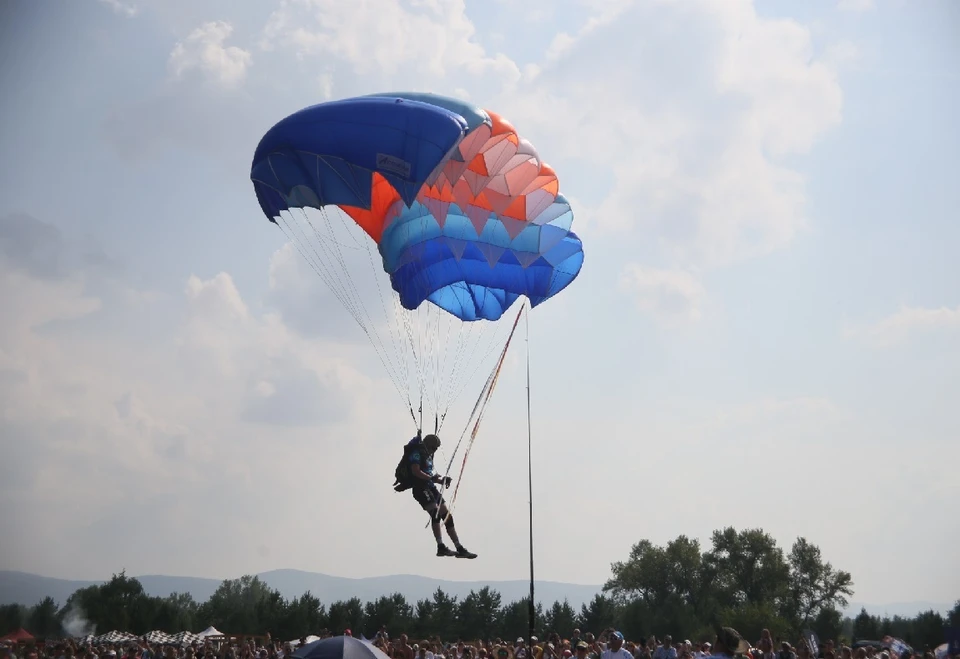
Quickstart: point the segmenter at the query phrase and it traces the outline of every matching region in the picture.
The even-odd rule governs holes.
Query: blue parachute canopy
[[[265,134],[255,152],[250,175],[262,210],[270,220],[293,208],[337,206],[350,216],[377,245],[383,267],[403,308],[413,310],[428,302],[463,321],[498,320],[520,296],[526,296],[534,307],[564,290],[577,276],[583,264],[582,240],[572,231],[573,212],[567,199],[560,193],[557,174],[503,117],[461,100],[425,93],[403,92],[365,96],[311,106],[282,119]]]
[[[290,115],[271,128],[261,140],[254,154],[251,176],[263,211],[270,219],[292,206],[344,205],[365,208],[370,206],[373,173],[377,172],[392,184],[406,204],[412,203],[426,180],[463,137],[467,129],[467,121],[458,114],[435,105],[393,97],[366,97],[313,105]],[[306,203],[290,204],[288,198],[299,195]]]

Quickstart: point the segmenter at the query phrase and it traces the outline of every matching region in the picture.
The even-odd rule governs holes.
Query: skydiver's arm
[[[417,478],[427,481],[435,481],[438,476],[431,476],[425,472],[421,470],[420,465],[415,463],[411,465],[411,473]]]

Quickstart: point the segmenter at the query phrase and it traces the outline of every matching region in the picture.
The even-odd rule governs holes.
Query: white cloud
[[[292,49],[300,59],[335,61],[345,66],[351,77],[362,76],[361,86],[382,91],[384,87],[429,90],[431,86],[465,74],[475,78],[474,89],[480,79],[488,78],[497,90],[502,83],[514,83],[522,77],[519,68],[511,59],[500,53],[490,54],[477,40],[475,27],[467,15],[464,0],[438,0],[434,2],[407,2],[400,0],[341,2],[337,0],[301,0],[297,2],[284,2],[270,17],[262,32],[261,47],[266,50]]]
[[[720,266],[783,248],[806,226],[804,179],[783,158],[807,153],[823,134],[841,122],[842,94],[831,59],[816,54],[810,29],[793,20],[761,18],[751,2],[702,0],[694,3],[637,3],[604,9],[575,36],[559,35],[537,77],[518,94],[508,93],[500,99],[514,123],[527,128],[536,144],[549,144],[545,158],[562,161],[561,183],[575,190],[578,176],[600,170],[610,171],[614,187],[601,198],[587,199],[590,209],[577,215],[612,232],[638,231],[645,241],[656,240],[673,262],[682,267]],[[636,39],[636,25],[661,26]]]
[[[170,54],[168,61],[168,66],[173,77],[178,79],[191,70],[198,69],[225,88],[233,88],[242,84],[252,63],[252,55],[247,51],[236,46],[224,46],[225,42],[233,32],[233,26],[225,21],[208,22],[192,31],[185,40],[177,42]]]
[[[825,54],[824,59],[830,66],[838,70],[848,69],[858,64],[861,60],[862,54],[860,49],[855,43],[845,40],[841,40],[828,47]]]
[[[870,327],[845,330],[845,335],[849,338],[858,338],[877,348],[890,347],[900,343],[917,334],[927,334],[939,330],[960,330],[960,307],[953,309],[946,307],[935,308],[904,307]]]
[[[122,2],[121,0],[100,0],[100,2],[110,7],[115,13],[130,17],[135,16],[139,10],[135,5]]]
[[[43,254],[43,247],[64,242],[57,231],[47,231],[47,241],[30,247],[23,235],[44,235],[44,227],[23,217],[0,227],[0,289],[6,312],[0,325],[0,447],[8,459],[0,471],[0,494],[31,519],[61,517],[56,529],[35,529],[43,537],[70,533],[80,546],[98,543],[99,534],[133,533],[118,521],[151,518],[154,531],[175,539],[185,527],[201,527],[206,503],[222,511],[241,505],[252,518],[223,522],[245,537],[267,511],[283,525],[294,525],[312,510],[310,499],[301,498],[304,509],[289,500],[296,486],[277,486],[287,470],[330,461],[346,464],[368,461],[378,450],[367,434],[373,426],[382,438],[399,416],[381,411],[347,442],[334,441],[393,393],[389,384],[358,371],[360,349],[305,339],[286,327],[278,315],[253,311],[228,274],[188,278],[182,298],[112,295],[112,289],[91,290],[90,266],[69,266],[69,259]],[[30,532],[6,549],[8,565],[36,566],[64,561],[69,550],[50,540],[44,559],[35,554],[36,533]],[[123,558],[107,546],[95,558],[97,574]],[[170,332],[155,328],[145,339],[138,323],[156,324],[159,318],[170,318]],[[349,474],[327,474],[332,487],[349,487]],[[21,251],[16,261],[7,257],[13,244]],[[218,574],[221,570],[212,559],[205,571]],[[266,477],[271,486],[265,491],[257,485]]]
[[[627,264],[621,275],[621,285],[629,292],[640,309],[652,313],[662,320],[669,321],[685,320],[694,321],[701,319],[701,306],[705,291],[702,284],[696,276],[689,272],[676,270],[668,270],[645,267],[638,264]]]
[[[331,73],[327,72],[318,76],[318,81],[322,97],[326,100],[330,100],[333,94],[334,79]]]
[[[357,332],[359,328],[347,312],[331,313],[332,308],[337,309],[340,303],[291,242],[287,243],[272,255],[269,265],[269,290],[265,301],[278,312],[286,325],[304,336],[314,338],[322,336],[343,338]]]
[[[627,0],[584,4],[593,14],[575,34],[557,33],[540,63],[528,63],[522,71],[507,55],[489,51],[480,40],[463,0],[355,2],[332,0],[282,0],[263,25],[259,46],[276,57],[296,55],[298,68],[318,83],[309,101],[391,89],[429,90],[467,98],[504,114],[537,145],[548,162],[558,166],[564,191],[579,200],[576,225],[624,233],[639,232],[669,269],[689,270],[723,266],[783,248],[807,227],[805,180],[784,158],[807,153],[827,130],[841,122],[842,95],[834,70],[852,53],[839,45],[827,45],[825,53],[815,53],[811,30],[793,20],[761,18],[749,1],[698,0],[694,3],[637,3]],[[229,23],[207,23],[176,48],[170,62],[174,73],[200,68],[224,82],[241,80],[250,61],[247,52],[232,65],[223,44],[231,32]],[[144,153],[143,119],[137,113],[136,122],[113,121],[111,132],[120,133],[130,124],[138,127],[122,144],[125,151]],[[582,188],[593,177],[609,178],[613,185],[602,197]],[[210,143],[224,130],[218,120],[191,143]],[[662,26],[639,40],[636,25]],[[162,124],[175,114],[166,110],[154,123]],[[151,135],[171,133],[160,126]],[[143,111],[158,113],[153,102]]]

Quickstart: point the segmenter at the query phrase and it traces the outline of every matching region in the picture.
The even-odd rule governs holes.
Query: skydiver
[[[428,434],[421,439],[419,435],[409,442],[405,450],[406,474],[408,480],[398,477],[398,481],[407,481],[397,490],[406,489],[403,485],[407,485],[411,489],[413,497],[431,517],[432,528],[437,544],[437,556],[453,556],[470,559],[477,558],[476,554],[469,551],[460,543],[455,527],[453,518],[448,509],[437,486],[442,484],[449,488],[452,478],[434,474],[433,456],[441,444],[439,437],[434,434]],[[442,520],[449,536],[456,548],[455,552],[444,544],[441,531]]]

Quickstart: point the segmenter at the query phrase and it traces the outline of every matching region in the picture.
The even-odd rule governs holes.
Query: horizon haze
[[[255,575],[289,601],[309,591],[324,604],[357,597],[364,603],[399,592],[411,603],[430,598],[439,587],[447,594],[462,599],[471,591],[487,586],[500,592],[504,604],[526,598],[529,593],[529,580],[464,582],[401,574],[366,577],[357,579],[297,570],[277,569]],[[76,589],[105,582],[102,580],[76,580],[56,579],[24,573],[0,570],[0,605],[15,603],[30,605],[50,596],[62,606],[71,593]],[[140,581],[147,595],[165,597],[175,593],[189,593],[198,603],[210,598],[222,581],[203,577],[156,575],[127,575]],[[567,601],[577,611],[602,590],[602,586],[563,583],[550,581],[537,581],[535,585],[535,600],[546,608],[556,601]],[[920,612],[932,610],[945,614],[953,607],[953,603],[924,601],[914,602],[865,603],[851,600],[841,613],[852,618],[864,607],[871,615],[912,617]]]

